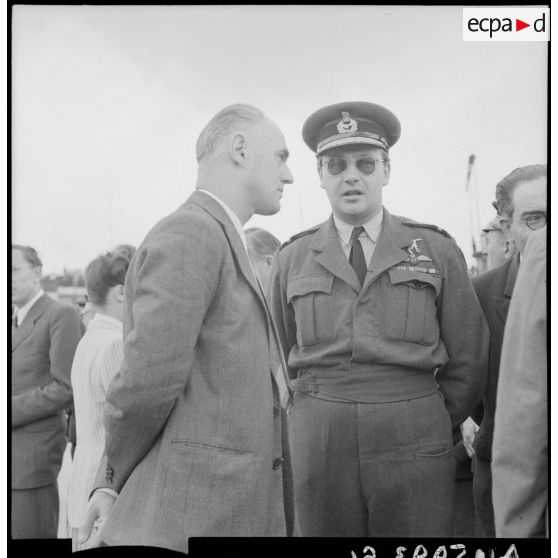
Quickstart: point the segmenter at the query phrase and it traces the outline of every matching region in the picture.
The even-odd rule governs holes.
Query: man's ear
[[[507,239],[512,241],[513,243],[513,238],[511,234],[511,219],[510,219],[503,217],[499,217],[498,222],[503,232]]]
[[[383,167],[384,165],[384,182],[383,186],[384,186],[388,185],[389,181],[391,168],[390,163],[391,162],[384,162]]]
[[[114,289],[114,295],[115,297],[118,302],[123,302],[124,298],[124,286],[122,285],[117,285]]]
[[[245,135],[241,133],[235,133],[230,140],[229,153],[234,164],[243,167],[246,165],[248,153],[247,152],[247,140]]]

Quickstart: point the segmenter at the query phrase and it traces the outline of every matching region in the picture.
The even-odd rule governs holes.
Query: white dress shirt
[[[383,208],[377,215],[362,225],[365,231],[359,235],[359,240],[362,246],[367,268],[370,266],[370,262],[375,249],[377,240],[382,228],[383,218]],[[334,215],[333,217],[339,239],[343,250],[347,259],[349,259],[351,247],[351,235],[355,226],[346,223],[342,221]]]
[[[36,295],[27,303],[18,310],[16,316],[17,326],[19,327],[31,309],[33,305],[37,302],[39,298],[45,294],[43,289],[40,289]]]
[[[87,330],[77,347],[72,366],[71,375],[76,422],[76,431],[77,443],[73,461],[69,490],[68,507],[68,523],[73,528],[79,528],[84,518],[84,513],[104,451],[105,439],[105,431],[102,418],[106,395],[109,384],[119,369],[123,358],[123,326],[119,320],[98,312],[89,322]]]

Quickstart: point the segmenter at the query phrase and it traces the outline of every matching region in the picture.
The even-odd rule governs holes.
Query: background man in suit
[[[548,537],[548,459],[547,338],[546,229],[533,231],[525,246],[505,329],[502,351],[495,420],[492,469],[494,478],[493,494],[496,536],[509,538],[518,537]]]
[[[454,462],[452,428],[457,428],[479,401],[485,388],[488,330],[467,274],[466,263],[454,240],[438,227],[391,215],[382,205],[382,190],[389,183],[390,165],[388,150],[400,136],[399,119],[386,108],[366,101],[334,104],[316,111],[303,125],[303,139],[317,155],[319,176],[334,213],[326,222],[292,238],[278,251],[270,283],[270,302],[288,364],[295,401],[291,418],[291,441],[296,508],[294,533],[304,536],[341,536],[428,537],[453,535]]]
[[[482,238],[484,246],[484,252],[487,258],[486,263],[486,270],[490,270],[503,264],[514,255],[514,250],[513,241],[506,235],[501,226],[498,217],[494,217],[482,230]]]
[[[294,180],[287,165],[288,151],[279,128],[254,106],[232,105],[219,112],[204,128],[197,142],[198,176],[196,191],[181,207],[158,223],[149,233],[137,251],[126,277],[124,319],[124,360],[106,395],[106,467],[100,471],[97,488],[89,503],[89,515],[81,530],[83,542],[97,517],[104,523],[94,540],[110,544],[159,546],[186,552],[191,536],[282,536],[290,531],[292,504],[285,408],[290,397],[274,329],[262,292],[248,258],[242,225],[255,213],[269,215],[279,211],[283,187]]]
[[[72,404],[70,376],[71,366],[75,350],[83,331],[78,313],[70,306],[58,303],[45,294],[40,285],[42,264],[35,249],[27,246],[12,245],[12,300],[17,309],[12,326],[12,411],[11,530],[13,538],[56,538],[59,502],[56,481],[66,443],[65,408]]]
[[[531,165],[516,169],[500,181],[496,187],[496,204],[502,228],[513,242],[517,252],[514,257],[502,265],[475,278],[473,284],[490,329],[489,367],[487,388],[481,409],[473,413],[473,419],[481,426],[474,440],[475,460],[473,484],[476,519],[476,537],[495,537],[493,504],[492,503],[492,478],[491,469],[493,432],[499,369],[505,323],[517,276],[521,256],[528,237],[546,224],[546,182],[547,172],[546,165]],[[514,405],[518,402],[513,398],[508,404]]]

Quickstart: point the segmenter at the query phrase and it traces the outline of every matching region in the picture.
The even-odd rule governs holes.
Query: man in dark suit
[[[294,180],[287,165],[288,152],[281,131],[258,108],[247,105],[232,105],[219,112],[203,130],[197,142],[198,176],[196,191],[181,207],[154,226],[136,252],[126,278],[124,318],[124,356],[122,366],[108,390],[105,413],[106,439],[106,466],[100,469],[85,521],[80,531],[82,543],[93,544],[159,546],[187,553],[190,536],[283,536],[291,532],[292,518],[291,474],[286,431],[286,407],[290,398],[276,333],[263,293],[249,259],[242,225],[254,214],[270,215],[279,211],[283,187]],[[101,529],[88,541],[94,521]]]
[[[478,413],[472,417],[480,424],[480,428],[476,435],[474,444],[475,456],[475,467],[473,484],[476,519],[476,536],[495,537],[491,467],[495,409],[499,367],[505,323],[518,271],[521,256],[528,238],[536,230],[546,225],[546,165],[532,165],[516,169],[499,182],[496,188],[496,204],[503,231],[513,240],[517,253],[513,258],[502,265],[475,278],[473,284],[490,329],[489,370],[487,389],[483,401],[482,414]]]
[[[66,443],[65,434],[66,429],[64,411],[72,402],[70,374],[74,353],[83,331],[78,313],[70,306],[58,303],[45,294],[40,285],[42,264],[35,249],[15,244],[12,248],[12,300],[17,309],[12,324],[12,406],[11,515],[11,533],[13,538],[56,538],[59,506],[56,481]]]

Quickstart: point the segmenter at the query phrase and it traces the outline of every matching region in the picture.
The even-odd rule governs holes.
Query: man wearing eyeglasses
[[[500,225],[505,233],[515,246],[516,254],[511,260],[475,278],[473,284],[490,329],[490,346],[487,389],[481,406],[482,413],[477,410],[474,417],[480,424],[480,428],[475,437],[474,445],[475,455],[475,469],[473,481],[476,521],[476,537],[495,537],[494,514],[493,508],[491,462],[497,387],[504,330],[509,307],[517,276],[521,257],[528,239],[537,230],[546,226],[546,204],[547,166],[539,164],[517,168],[501,180],[496,187],[496,200],[495,205],[498,212]]]
[[[295,492],[295,536],[322,536],[445,537],[453,535],[453,498],[455,469],[452,432],[479,402],[485,387],[489,332],[468,276],[465,260],[454,240],[439,228],[392,215],[382,205],[382,193],[390,177],[389,150],[401,135],[398,117],[384,107],[366,101],[329,105],[312,114],[303,125],[303,139],[316,154],[319,176],[334,213],[325,223],[294,236],[281,247],[274,262],[269,290],[271,306],[288,363],[290,382],[295,394],[290,426]]]

